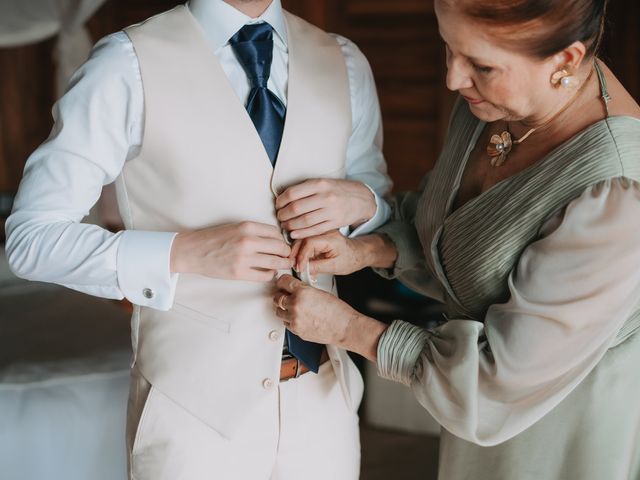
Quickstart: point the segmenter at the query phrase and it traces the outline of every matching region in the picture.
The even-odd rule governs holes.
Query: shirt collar
[[[279,39],[286,48],[288,40],[285,20],[280,0],[273,0],[271,4],[261,16],[254,19],[246,15],[222,0],[190,0],[188,6],[189,10],[202,27],[208,40],[215,51],[227,44],[231,37],[246,24],[266,22],[272,26],[276,34],[274,40]]]

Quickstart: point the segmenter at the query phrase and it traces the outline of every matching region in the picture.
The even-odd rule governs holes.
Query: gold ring
[[[279,298],[277,303],[277,307],[282,310],[285,311],[287,310],[285,306],[284,305],[284,299],[285,299],[287,295],[286,294],[282,294]]]

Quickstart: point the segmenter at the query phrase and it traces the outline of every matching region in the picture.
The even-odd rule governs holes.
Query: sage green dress
[[[469,112],[466,102],[456,104],[443,153],[419,191],[394,198],[395,219],[381,230],[394,240],[400,253],[394,269],[385,276],[396,277],[415,289],[446,302],[448,322],[429,332],[398,319],[382,336],[378,348],[378,373],[383,377],[409,385],[418,400],[442,426],[439,474],[440,480],[640,480],[640,308],[640,121],[630,117],[609,117],[590,126],[532,166],[498,184],[452,212],[452,207],[468,157],[485,125]],[[603,98],[608,97],[603,75],[599,69]]]

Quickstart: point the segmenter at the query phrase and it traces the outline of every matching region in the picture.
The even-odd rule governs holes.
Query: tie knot
[[[245,25],[230,39],[230,44],[239,62],[254,88],[258,87],[262,87],[266,88],[270,75],[273,53],[273,29],[270,24],[265,23]]]

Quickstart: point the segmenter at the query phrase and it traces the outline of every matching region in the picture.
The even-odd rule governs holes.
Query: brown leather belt
[[[283,382],[291,379],[296,378],[310,371],[305,365],[295,358],[282,359],[280,374],[280,381]],[[326,348],[325,348],[322,353],[320,364],[324,364],[329,358]]]

